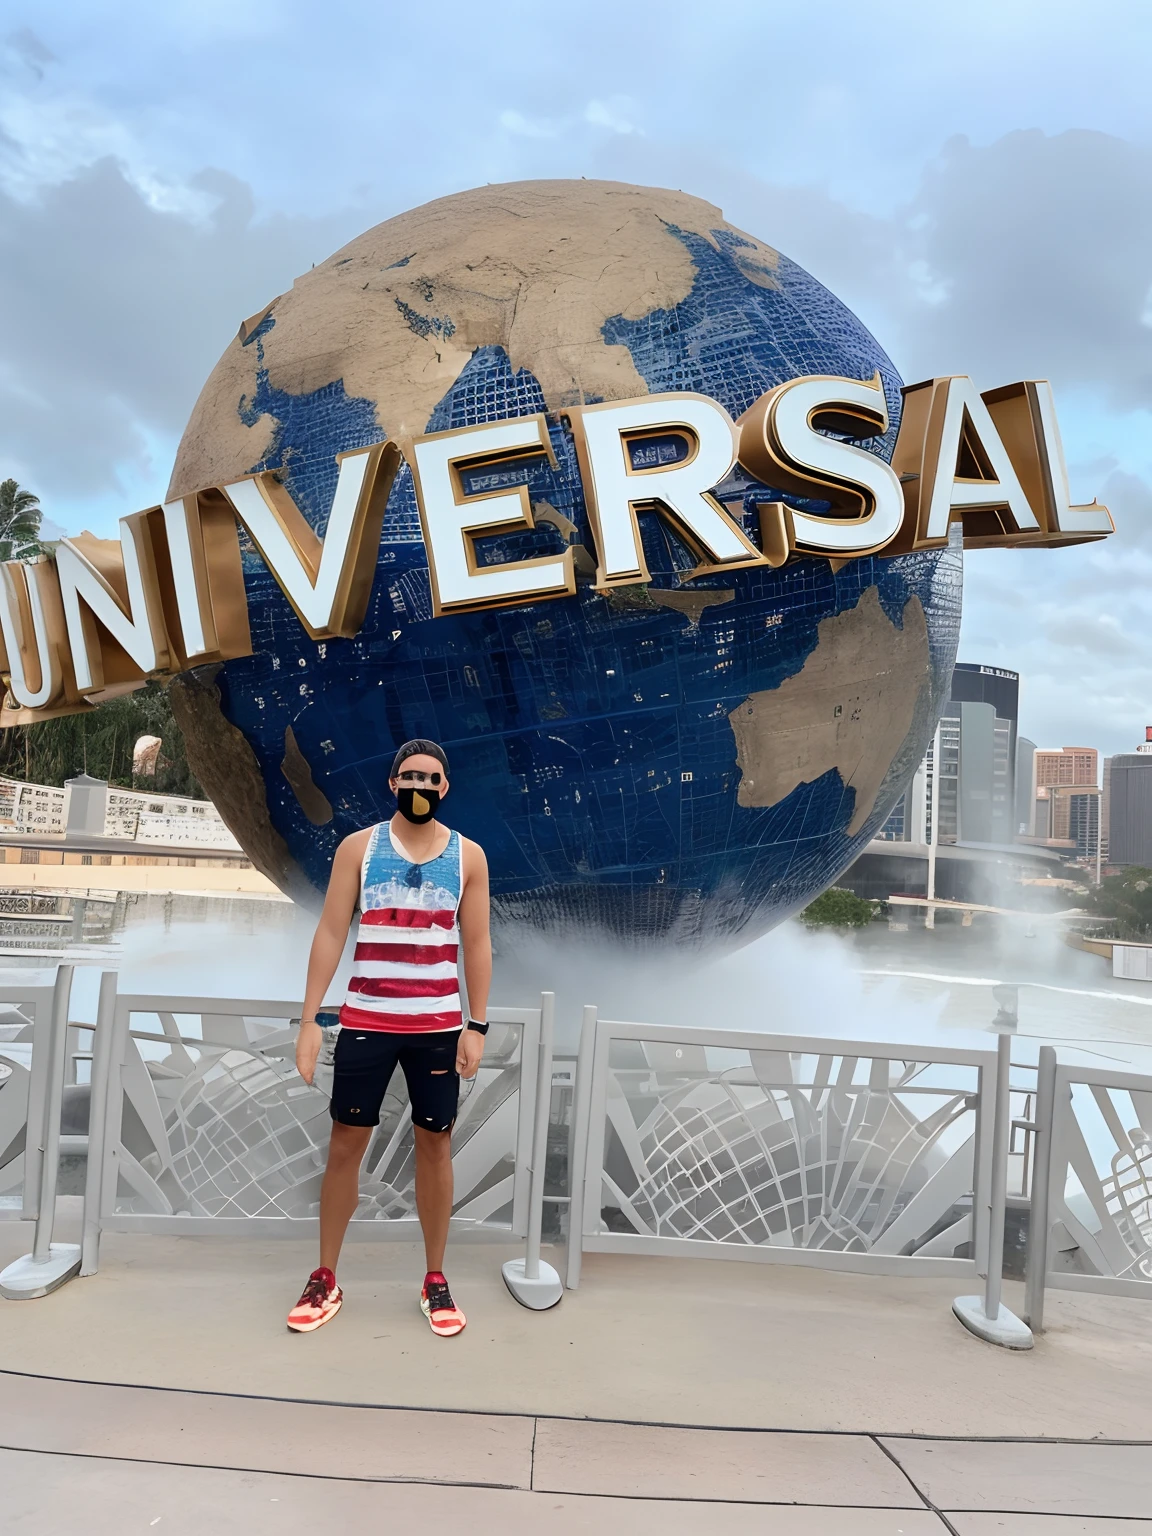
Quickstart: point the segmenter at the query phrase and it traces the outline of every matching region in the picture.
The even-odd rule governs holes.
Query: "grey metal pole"
[[[1031,1329],[1002,1304],[1002,1278],[1008,1154],[1011,1134],[1010,1103],[1011,1035],[1003,1034],[998,1038],[996,1079],[992,1113],[993,1117],[990,1180],[986,1209],[988,1222],[984,1295],[960,1296],[953,1301],[952,1310],[961,1323],[972,1333],[988,1342],[1014,1350],[1026,1350],[1034,1346]],[[981,1103],[986,1099],[985,1068],[981,1071]]]
[[[575,1078],[573,1105],[574,1136],[572,1157],[569,1170],[569,1216],[565,1284],[568,1289],[577,1289],[580,1281],[585,1194],[584,1186],[590,1127],[592,1072],[597,1014],[595,1006],[585,1005],[583,1012]]]
[[[995,1097],[989,1215],[988,1258],[984,1307],[985,1317],[993,1321],[998,1317],[1001,1303],[1007,1172],[1010,1132],[1010,1099],[1011,1035],[1000,1034],[997,1044],[997,1077]]]
[[[35,1004],[27,1118],[24,1177],[22,1191],[21,1220],[29,1222],[39,1219],[42,1163],[41,1148],[45,1138],[48,1093],[47,1088],[53,1015],[52,1002],[39,999]]]
[[[552,1078],[555,994],[550,991],[541,994],[541,1004],[534,1128],[532,1152],[529,1217],[525,1258],[525,1278],[534,1281],[539,1279],[542,1222]]]
[[[89,1109],[88,1146],[84,1203],[81,1276],[95,1274],[98,1268],[101,1225],[101,1208],[107,1125],[109,1088],[113,1050],[118,976],[116,972],[103,972],[101,979],[93,1053]]]
[[[1043,1045],[1039,1050],[1033,1160],[1026,1270],[1024,1318],[1034,1332],[1042,1332],[1051,1223],[1051,1183],[1054,1140],[1057,1058],[1055,1048]]]
[[[936,874],[939,816],[940,727],[938,723],[933,740],[931,786],[931,830],[928,842],[928,863],[927,868],[925,929],[934,930],[935,922]]]
[[[43,1140],[39,1149],[41,1158],[39,1211],[32,1254],[34,1263],[47,1263],[50,1255],[59,1167],[59,1145],[64,1078],[66,1065],[69,1004],[74,967],[68,964],[59,966],[54,987],[49,1040],[49,1061],[45,1084],[45,1110],[43,1124]]]

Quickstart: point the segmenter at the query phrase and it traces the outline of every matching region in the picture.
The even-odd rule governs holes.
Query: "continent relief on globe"
[[[777,252],[727,223],[718,207],[679,192],[592,181],[542,181],[468,191],[430,203],[375,226],[295,281],[293,288],[243,324],[201,392],[178,451],[168,498],[246,475],[271,447],[277,425],[272,415],[251,416],[237,406],[256,397],[259,369],[273,389],[303,396],[342,379],[345,394],[373,401],[381,428],[406,453],[476,350],[493,346],[505,350],[513,370],[527,369],[538,379],[551,412],[593,400],[630,399],[650,393],[626,345],[606,343],[602,330],[609,319],[639,320],[684,301],[697,273],[688,247],[672,233],[672,226],[716,244],[716,231],[729,230],[740,243],[731,252],[745,278],[760,286],[773,286]],[[246,344],[270,314],[276,320],[257,348]]]
[[[892,740],[903,741],[911,729],[922,690],[930,684],[929,643],[925,614],[919,599],[913,596],[904,607],[900,629],[885,615],[875,586],[864,590],[856,607],[820,621],[817,644],[800,671],[772,690],[755,693],[729,714],[742,773],[737,803],[748,806],[775,806],[800,785],[836,768],[845,787],[855,790],[854,808],[847,830],[853,836],[867,821],[892,761]]]

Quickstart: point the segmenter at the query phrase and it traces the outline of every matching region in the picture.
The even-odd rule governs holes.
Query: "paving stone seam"
[[[37,1446],[0,1444],[0,1452],[112,1463],[240,1473],[246,1475],[280,1477],[371,1486],[397,1485],[434,1488],[448,1487],[531,1493],[542,1498],[556,1496],[635,1502],[787,1508],[823,1509],[833,1511],[895,1511],[917,1512],[915,1506],[895,1504],[879,1505],[826,1503],[822,1501],[780,1500],[612,1493],[599,1490],[539,1489],[515,1483],[340,1474],[148,1457],[133,1457],[106,1453],[51,1449]],[[939,1507],[927,1499],[899,1463],[895,1463],[924,1505],[923,1511],[935,1515],[951,1536],[961,1536],[948,1516],[969,1514],[1060,1519],[1085,1519],[1148,1523],[1145,1516],[1091,1514],[1064,1510],[974,1507]]]
[[[1152,1449],[1152,1439],[1121,1439],[1096,1436],[983,1436],[954,1433],[725,1424],[633,1419],[592,1415],[537,1414],[529,1410],[493,1409],[397,1403],[377,1403],[348,1400],[286,1396],[267,1393],[245,1393],[225,1389],[67,1377],[0,1367],[0,1378],[11,1377],[73,1385],[224,1398],[238,1401],[279,1403],[316,1408],[360,1409],[365,1411],[464,1415],[477,1418],[520,1419],[564,1423],[616,1424],[646,1428],[757,1435],[801,1435],[863,1439],[940,1442],[983,1445],[1010,1444],[1033,1445],[1114,1446]]]
[[[717,1505],[751,1507],[800,1508],[871,1512],[886,1511],[921,1512],[910,1505],[830,1504],[817,1501],[741,1499],[716,1497],[606,1493],[599,1490],[553,1489],[533,1489],[520,1484],[438,1480],[398,1477],[377,1477],[329,1474],[189,1461],[171,1461],[158,1458],[118,1456],[105,1453],[69,1451],[29,1446],[0,1444],[0,1451],[101,1462],[242,1473],[250,1475],[369,1485],[397,1485],[437,1488],[444,1487],[468,1488],[483,1491],[505,1491],[534,1494],[540,1498],[559,1497],[669,1504]]]
[[[48,1456],[58,1456],[91,1461],[219,1471],[345,1483],[466,1488],[523,1492],[531,1491],[522,1483],[450,1479],[435,1479],[400,1476],[377,1476],[301,1471],[284,1468],[255,1467],[228,1463],[205,1462],[154,1457],[119,1455],[108,1452],[91,1452],[3,1442],[0,1451]]]
[[[887,1457],[905,1479],[916,1495],[920,1498],[927,1509],[935,1515],[953,1536],[960,1536],[955,1527],[940,1508],[933,1504],[912,1476],[895,1455],[876,1435],[870,1437],[883,1455]]]
[[[946,1510],[934,1509],[947,1524],[947,1515],[965,1515],[969,1514],[1001,1516],[1026,1519],[1032,1518],[1128,1522],[1138,1522],[1149,1525],[1149,1515],[1124,1515],[1089,1513],[1064,1510],[1055,1510],[1014,1507],[1005,1509],[983,1506],[968,1508],[949,1505]]]

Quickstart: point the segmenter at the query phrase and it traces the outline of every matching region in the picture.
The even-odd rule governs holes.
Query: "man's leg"
[[[359,1176],[360,1168],[374,1126],[354,1126],[333,1122],[327,1165],[321,1189],[320,1206],[320,1265],[335,1273],[346,1229],[356,1210],[359,1198]]]
[[[453,1202],[453,1173],[451,1161],[451,1132],[459,1105],[459,1078],[455,1070],[457,1039],[453,1032],[413,1044],[400,1055],[411,1097],[415,1150],[415,1187],[417,1210],[424,1238],[427,1271],[421,1293],[421,1306],[434,1332],[444,1337],[459,1333],[467,1323],[463,1313],[455,1306],[442,1270]]]
[[[415,1186],[417,1210],[425,1243],[427,1272],[442,1272],[453,1201],[453,1175],[451,1159],[451,1131],[429,1131],[416,1125],[414,1129],[415,1149]]]
[[[320,1258],[318,1268],[311,1274],[299,1300],[289,1313],[287,1327],[298,1333],[314,1331],[335,1316],[342,1304],[343,1294],[335,1279],[335,1271],[346,1229],[358,1203],[359,1170],[373,1127],[333,1122],[327,1165],[321,1190],[320,1209]]]

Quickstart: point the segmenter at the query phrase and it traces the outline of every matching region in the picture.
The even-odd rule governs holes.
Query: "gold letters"
[[[944,546],[953,520],[962,523],[964,547],[1067,545],[1101,539],[1114,530],[1109,510],[1097,504],[1072,506],[1050,385],[1027,380],[979,395],[967,377],[941,377],[908,387],[892,464],[857,445],[889,430],[888,406],[878,374],[869,381],[820,376],[791,380],[767,392],[734,424],[718,403],[698,394],[670,394],[571,409],[562,416],[574,436],[597,559],[596,589],[649,581],[636,513],[655,509],[701,562],[688,577],[814,555],[834,560]],[[321,541],[278,478],[267,471],[123,518],[119,542],[85,534],[62,540],[55,558],[0,566],[0,670],[6,691],[0,726],[90,709],[93,703],[194,666],[252,654],[237,522],[243,524],[311,639],[356,636],[370,599],[387,500],[401,457],[396,444],[386,442],[339,455],[337,486]],[[546,418],[532,416],[418,438],[411,455],[436,613],[529,603],[576,592],[575,550],[493,566],[477,559],[476,538],[535,524],[527,487],[497,473],[528,457],[554,459]],[[781,493],[828,505],[826,512],[766,498],[759,505],[759,549],[715,493],[738,462],[751,477]],[[491,474],[489,486],[464,485],[467,474]]]

